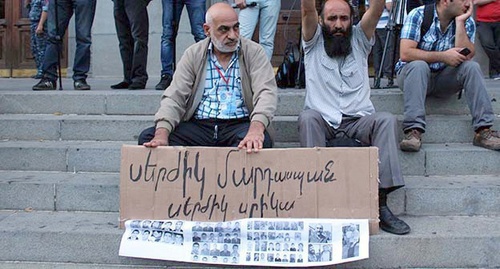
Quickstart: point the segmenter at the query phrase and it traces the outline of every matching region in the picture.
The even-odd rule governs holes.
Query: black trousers
[[[119,42],[120,53],[123,65],[124,81],[129,82],[137,82],[145,85],[148,79],[147,70],[148,41],[149,23],[147,8],[149,0],[113,0],[114,4],[114,13],[115,25]]]
[[[187,122],[181,122],[169,136],[169,146],[202,146],[225,147],[237,147],[246,135],[250,125],[250,121],[247,119],[229,120],[218,120],[214,119],[206,120],[196,120],[194,119]],[[140,134],[138,144],[141,145],[146,142],[151,141],[154,137],[156,127],[151,127],[146,129]],[[265,137],[263,145],[264,148],[272,148],[272,141],[269,133],[265,130]]]

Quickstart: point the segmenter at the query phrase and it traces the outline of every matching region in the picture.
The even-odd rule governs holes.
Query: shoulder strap
[[[423,37],[427,32],[430,28],[431,25],[433,21],[435,4],[433,3],[425,5],[424,10],[424,15],[423,20],[421,25],[420,34],[420,38],[422,39]]]

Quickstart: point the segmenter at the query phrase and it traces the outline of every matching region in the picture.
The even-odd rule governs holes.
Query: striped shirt
[[[374,38],[368,40],[365,34],[359,25],[355,25],[352,29],[353,33],[351,39],[352,51],[348,56],[331,58],[325,53],[323,36],[320,25],[318,25],[315,35],[310,41],[303,41],[304,53],[305,51],[306,88],[305,109],[313,109],[319,112],[327,123],[334,128],[338,128],[342,119],[342,115],[355,116],[363,116],[372,114],[375,110],[370,100],[370,89],[368,73],[368,64],[367,59],[372,47],[374,43]]]
[[[445,51],[451,48],[455,47],[455,37],[456,25],[455,20],[452,20],[443,34],[440,28],[440,22],[435,7],[433,21],[427,33],[421,39],[420,35],[421,25],[423,20],[424,6],[422,6],[412,10],[406,18],[401,31],[401,39],[409,39],[419,43],[416,48],[427,51]],[[475,37],[475,32],[476,30],[474,20],[470,16],[466,21],[465,28],[470,41],[474,43]],[[446,67],[446,64],[442,62],[429,63],[429,65],[432,71],[439,71]],[[396,65],[395,69],[398,73],[406,63],[400,59]]]
[[[201,101],[194,115],[195,119],[236,119],[248,117],[249,113],[245,105],[241,91],[241,82],[238,56],[240,47],[234,52],[227,68],[224,70],[213,52],[213,45],[210,43],[208,50],[209,56],[207,60],[205,84],[203,96]]]
[[[390,16],[390,12],[384,5],[384,9],[380,18],[377,24],[376,28],[379,29],[384,29],[387,25],[389,21]],[[368,9],[369,7],[369,1],[367,0],[365,0],[365,5]],[[385,3],[392,3],[392,0],[386,0]]]

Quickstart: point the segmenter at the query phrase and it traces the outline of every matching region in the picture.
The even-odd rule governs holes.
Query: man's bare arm
[[[443,62],[448,65],[453,66],[457,66],[468,58],[458,52],[462,49],[460,48],[452,48],[448,50],[444,51],[430,51],[422,50],[417,48],[418,43],[412,40],[408,39],[401,39],[400,44],[400,54],[401,60],[405,62],[409,62],[417,60],[421,60],[428,63]]]
[[[469,38],[466,31],[466,22],[472,14],[473,10],[473,5],[472,0],[467,0],[469,3],[469,7],[467,11],[463,14],[459,16],[455,17],[456,30],[455,35],[455,47],[461,49],[467,47],[471,52],[467,57],[467,59],[471,59],[474,55],[475,54],[475,50],[474,45]]]
[[[370,7],[365,13],[362,18],[360,22],[360,25],[363,31],[368,39],[371,39],[374,34],[376,27],[377,24],[380,18],[385,6],[385,0],[370,0]]]
[[[316,1],[314,0],[302,0],[301,3],[302,28],[302,36],[304,40],[304,41],[308,41],[312,39],[316,31],[318,23],[318,14],[316,10]]]

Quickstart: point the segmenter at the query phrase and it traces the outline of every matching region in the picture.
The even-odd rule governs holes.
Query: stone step
[[[7,246],[0,251],[0,261],[61,263],[123,265],[141,267],[150,266],[186,267],[192,264],[122,257],[118,256],[119,244],[123,230],[118,229],[118,213],[58,212],[44,212],[0,211],[0,233],[3,245]],[[340,265],[339,268],[435,268],[439,267],[456,268],[470,268],[475,267],[490,268],[500,266],[500,216],[490,216],[402,217],[412,228],[412,232],[405,236],[396,236],[384,232],[370,237],[370,258],[362,261]]]
[[[162,91],[128,91],[94,90],[83,92],[69,90],[44,92],[0,90],[0,114],[68,114],[99,115],[103,114],[110,115],[154,115],[158,109]],[[386,111],[395,114],[403,114],[403,96],[401,90],[397,89],[373,89],[371,99],[377,111]],[[459,100],[454,97],[446,99],[427,98],[426,109],[428,115],[438,114],[447,115],[464,115],[471,114],[464,98]],[[279,89],[279,102],[276,116],[298,115],[302,111],[304,104],[305,89]],[[491,81],[487,85],[495,113],[500,113],[500,81]]]
[[[105,212],[119,212],[119,173],[75,173],[31,171],[0,171],[0,210],[82,211]],[[406,187],[397,191],[390,195],[389,204],[394,213],[415,216],[458,216],[500,214],[500,183],[498,179],[499,175],[469,175],[465,176],[405,176]]]
[[[45,171],[84,172],[118,172],[120,163],[120,149],[123,144],[135,144],[136,141],[25,141],[0,141],[0,170]],[[403,173],[407,175],[475,175],[500,174],[500,163],[499,152],[473,146],[469,143],[448,144],[423,144],[421,151],[416,153],[399,152]],[[298,146],[291,143],[277,143],[277,147],[289,146]]]
[[[36,114],[0,114],[0,140],[61,140],[116,141],[136,141],[141,131],[154,125],[152,116],[122,115],[58,115]],[[423,143],[471,143],[474,133],[472,129],[470,116],[462,115],[432,115],[427,117],[427,129],[423,139]],[[276,116],[273,122],[275,129],[275,142],[299,142],[297,116]],[[500,128],[500,116],[493,126],[498,129]],[[399,130],[399,139],[402,139],[402,130]],[[399,116],[399,124],[401,127],[402,116]]]
[[[168,267],[161,265],[152,266],[142,265],[138,266],[130,265],[103,264],[89,263],[82,263],[60,262],[30,262],[8,261],[0,261],[0,269],[129,269],[133,268],[154,269],[164,269]],[[198,268],[200,267],[187,266],[182,267],[175,267],[178,268]]]

